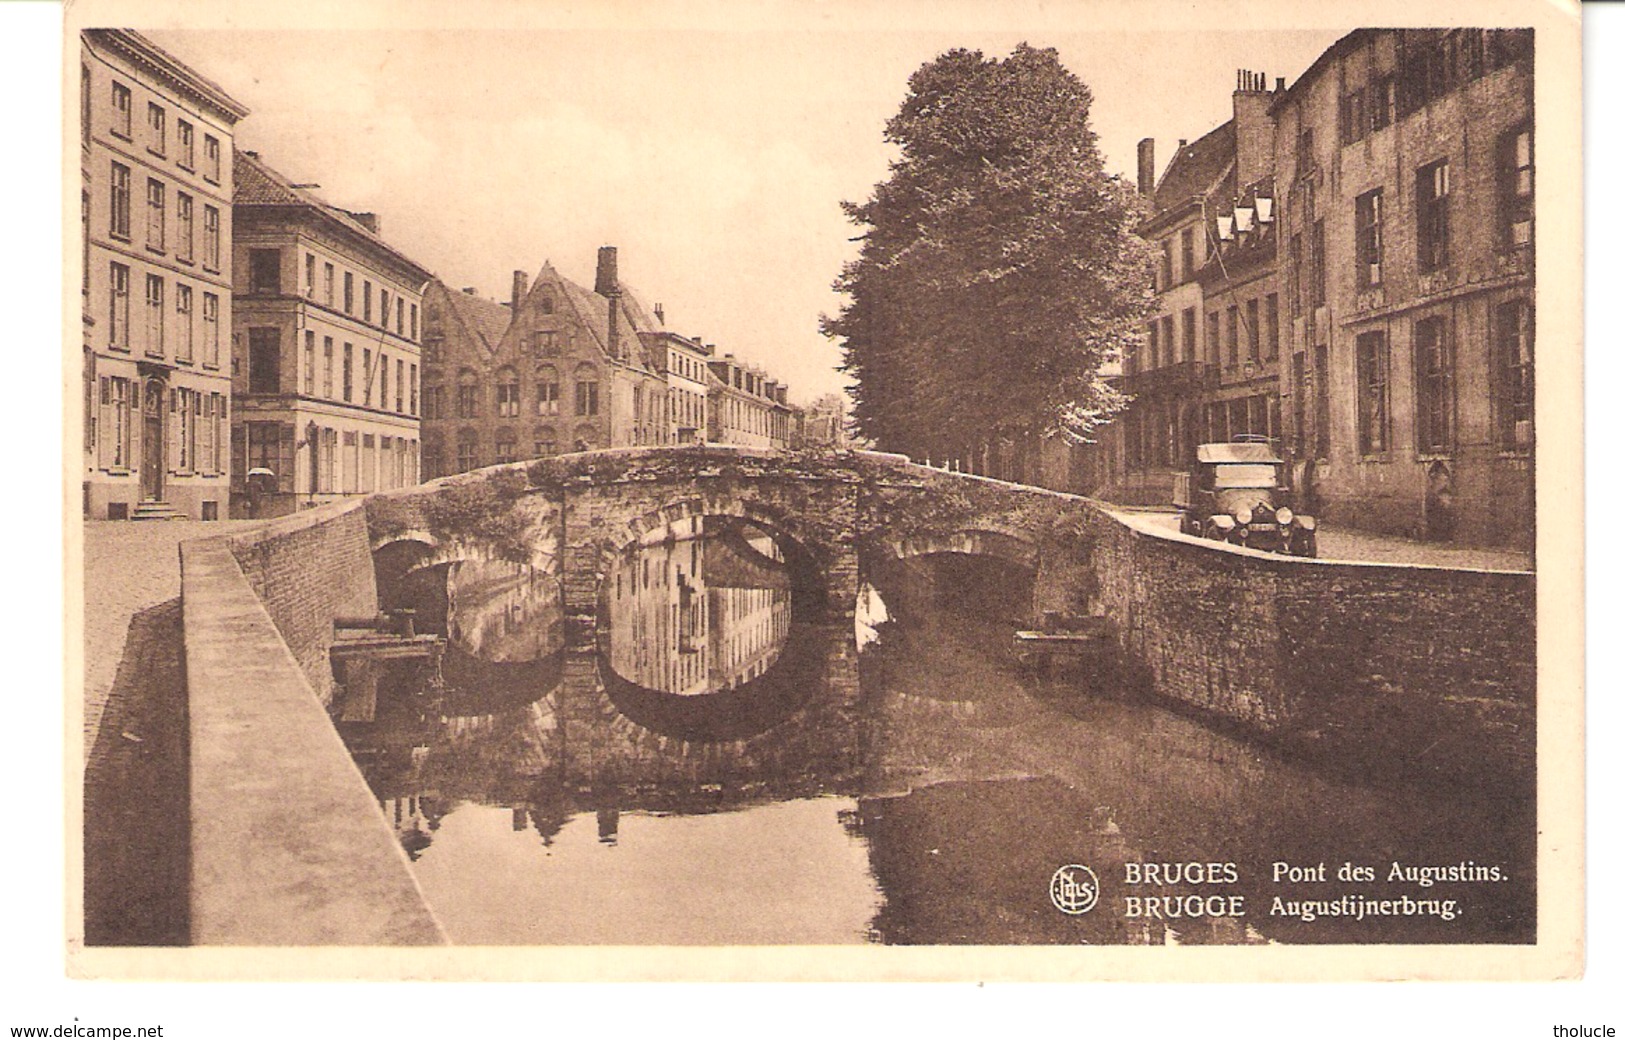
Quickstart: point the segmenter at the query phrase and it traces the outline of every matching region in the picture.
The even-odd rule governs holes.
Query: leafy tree
[[[901,151],[868,202],[842,204],[850,220],[865,229],[859,257],[845,266],[834,287],[849,298],[838,315],[822,319],[824,334],[841,339],[845,370],[852,378],[856,428],[884,448],[932,458],[976,458],[1001,439],[1031,445],[1036,436],[1062,435],[1079,441],[1124,403],[1098,373],[1137,333],[1150,309],[1150,250],[1133,232],[1144,214],[1133,187],[1105,173],[1088,116],[1092,97],[1086,85],[1061,65],[1054,50],[1021,45],[1003,61],[960,48],[947,52],[913,73],[904,105],[885,127],[885,139]]]

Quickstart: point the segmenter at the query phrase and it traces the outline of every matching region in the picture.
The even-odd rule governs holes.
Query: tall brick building
[[[1533,530],[1534,235],[1533,34],[1530,30],[1372,30],[1353,31],[1328,49],[1294,84],[1267,91],[1259,74],[1241,72],[1231,121],[1178,152],[1152,191],[1155,213],[1141,231],[1160,247],[1157,310],[1143,341],[1125,358],[1122,384],[1136,400],[1103,435],[1093,471],[1094,491],[1129,501],[1162,505],[1172,472],[1188,464],[1194,444],[1249,433],[1268,435],[1288,461],[1305,506],[1329,522],[1409,535],[1484,544],[1530,544]],[[1142,192],[1154,167],[1148,143],[1141,143]]]
[[[235,305],[232,339],[232,382],[238,406],[232,423],[233,515],[279,515],[344,497],[416,484],[419,480],[420,307],[429,272],[381,238],[377,215],[347,211],[325,202],[306,185],[295,185],[251,152],[238,152],[235,161]]]
[[[616,248],[600,248],[593,290],[589,290],[562,276],[548,262],[530,285],[525,272],[515,271],[512,295],[505,304],[479,298],[471,288],[457,292],[434,280],[425,294],[424,451],[426,478],[522,459],[593,448],[669,443],[668,383],[644,337],[661,330],[659,321],[620,283]]]
[[[1534,155],[1533,30],[1357,30],[1338,41],[1271,104],[1277,161],[1285,194],[1280,208],[1290,309],[1290,366],[1282,390],[1289,399],[1285,444],[1299,459],[1314,460],[1305,487],[1328,521],[1469,542],[1533,544]]]
[[[85,516],[100,519],[183,516],[212,520],[227,514],[231,390],[229,337],[231,327],[233,132],[248,110],[215,85],[135,31],[108,29],[81,33],[80,107],[83,341],[83,480]]]

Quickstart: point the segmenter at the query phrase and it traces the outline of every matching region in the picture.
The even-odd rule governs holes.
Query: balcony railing
[[[1125,376],[1122,389],[1129,393],[1149,393],[1210,387],[1218,385],[1218,371],[1216,367],[1201,361],[1188,360]]]

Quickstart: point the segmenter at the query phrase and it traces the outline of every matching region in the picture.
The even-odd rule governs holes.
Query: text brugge
[[[1245,917],[1245,897],[1241,895],[1210,891],[1205,893],[1155,894],[1134,894],[1124,896],[1124,917],[1171,919],[1206,917]],[[1124,884],[1128,886],[1161,887],[1181,887],[1235,885],[1240,877],[1234,862],[1188,862],[1182,863],[1130,862],[1124,864]]]

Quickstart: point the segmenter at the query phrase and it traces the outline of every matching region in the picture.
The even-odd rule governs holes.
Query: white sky
[[[321,183],[323,196],[339,206],[379,212],[385,237],[453,285],[506,299],[515,268],[534,274],[545,260],[590,287],[597,246],[618,245],[622,277],[648,305],[664,303],[668,325],[767,367],[802,402],[844,385],[837,346],[817,332],[817,318],[841,304],[829,285],[856,247],[837,203],[866,198],[892,157],[880,134],[905,95],[907,77],[924,62],[957,45],[1005,56],[1020,41],[1054,48],[1095,93],[1091,117],[1110,169],[1132,177],[1136,141],[1156,136],[1160,169],[1181,137],[1193,139],[1227,119],[1237,67],[1294,79],[1343,31],[1216,33],[1045,31],[656,30],[580,28],[563,30],[147,30],[151,37],[216,81],[253,111],[239,126],[238,142],[296,181]]]

